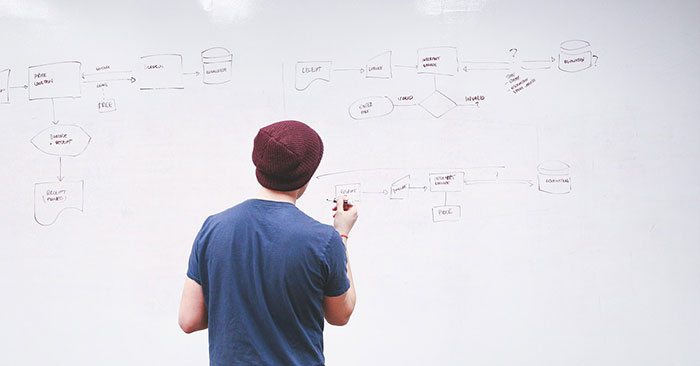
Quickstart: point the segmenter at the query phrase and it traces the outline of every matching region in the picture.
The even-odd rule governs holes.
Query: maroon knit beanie
[[[272,190],[283,191],[292,191],[304,186],[312,177],[320,163],[323,153],[323,144],[321,138],[312,128],[301,122],[291,120],[274,123],[260,129],[254,140],[254,145],[252,155],[253,162],[256,167],[256,177],[261,185]]]

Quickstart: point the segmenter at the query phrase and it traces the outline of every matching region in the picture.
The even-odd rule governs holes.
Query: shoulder
[[[299,209],[295,207],[295,217],[293,223],[288,223],[284,228],[295,240],[301,246],[305,246],[317,253],[320,258],[323,258],[329,247],[333,243],[334,235],[338,236],[337,232],[333,226],[321,222],[308,215]]]
[[[205,221],[205,225],[215,225],[223,223],[227,223],[236,218],[242,216],[246,215],[254,208],[252,203],[248,200],[240,203],[236,205],[222,211],[211,215],[207,217]]]
[[[300,229],[308,231],[320,237],[324,238],[324,242],[328,242],[332,235],[332,234],[336,232],[333,226],[319,222],[319,221],[309,216],[302,211],[298,209],[300,220],[301,225],[299,225]]]

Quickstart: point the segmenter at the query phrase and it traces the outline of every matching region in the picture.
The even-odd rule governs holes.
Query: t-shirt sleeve
[[[346,249],[338,233],[334,231],[329,242],[324,256],[327,276],[324,288],[324,295],[333,297],[344,294],[350,287],[350,283],[347,274],[347,270],[346,266],[347,262]]]
[[[207,224],[209,220],[208,218],[202,226],[193,243],[190,255],[188,264],[187,277],[188,277],[196,282],[201,285],[200,260],[200,256],[204,234],[207,229]]]

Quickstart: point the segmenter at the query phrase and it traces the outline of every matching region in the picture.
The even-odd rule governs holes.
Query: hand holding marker
[[[343,211],[346,211],[351,208],[354,207],[347,199],[344,199],[342,200],[343,204]],[[335,204],[333,208],[332,209],[333,211],[337,211],[338,207],[339,207],[337,199],[334,199],[333,202]],[[335,214],[332,216],[335,217]]]
[[[343,196],[342,199],[334,199],[335,206],[331,209],[336,212],[333,214],[334,220],[334,228],[340,233],[341,237],[347,239],[349,233],[358,218],[357,208],[348,201],[347,196]]]

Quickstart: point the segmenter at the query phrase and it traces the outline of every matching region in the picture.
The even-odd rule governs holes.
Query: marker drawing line
[[[59,156],[59,171],[58,180],[61,181],[62,181],[64,177],[63,178],[62,171],[62,157]]]
[[[57,125],[59,121],[56,120],[55,105],[55,103],[54,98],[51,98],[52,108],[52,120],[51,122],[55,125],[56,123]]]
[[[526,184],[533,187],[533,182],[530,180],[505,179],[499,179],[497,180],[465,180],[465,185],[486,184]]]
[[[362,73],[365,70],[361,68],[360,69],[354,68],[336,68],[338,69],[333,69],[333,71],[354,71]]]
[[[541,63],[545,63],[550,62],[548,63],[553,63],[557,60],[552,56],[550,56],[550,59],[542,60],[524,60],[521,62],[528,63],[536,63],[534,62]]]
[[[522,63],[521,68],[525,70],[539,70],[550,69],[554,63],[555,60],[552,56],[551,60],[528,60],[522,61]]]
[[[127,71],[110,71],[106,72],[90,73],[82,73],[81,76],[82,79],[86,79],[93,76],[111,75],[118,74],[130,74],[133,72],[129,70]]]
[[[426,186],[409,186],[408,188],[411,190],[418,190],[418,189],[420,190],[427,191],[428,187]]]
[[[110,79],[94,80],[85,80],[81,82],[84,83],[98,83],[102,82],[121,81],[130,81],[130,83],[134,83],[136,80],[136,78],[135,77],[132,77],[128,78],[114,78]]]
[[[500,62],[478,61],[466,61],[461,63],[463,66],[463,71],[467,72],[475,70],[490,71],[506,70],[510,70],[513,62]]]
[[[459,63],[466,64],[488,64],[503,65],[507,65],[511,64],[511,62],[493,61],[464,61]]]

